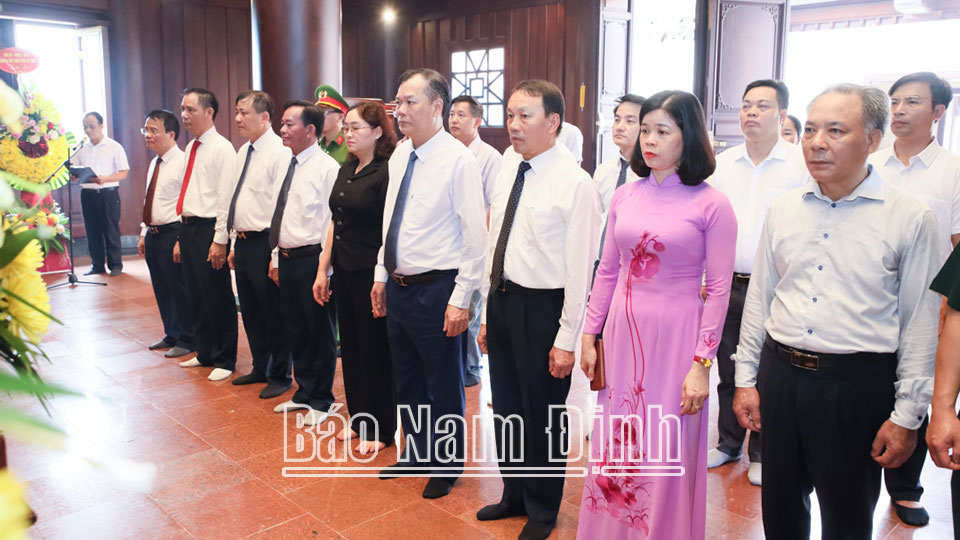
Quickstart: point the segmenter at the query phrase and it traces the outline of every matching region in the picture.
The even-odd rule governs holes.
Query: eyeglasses
[[[160,134],[160,131],[159,131],[155,129],[150,129],[142,128],[141,127],[140,132],[142,135],[146,135],[150,134],[151,135],[156,136]]]
[[[894,97],[890,99],[891,109],[899,107],[902,103],[907,109],[915,109],[920,107],[928,100],[919,96],[906,96],[904,97]]]
[[[341,129],[345,135],[354,132],[358,133],[364,129],[372,129],[373,126],[366,125],[368,126],[356,125],[346,125]]]

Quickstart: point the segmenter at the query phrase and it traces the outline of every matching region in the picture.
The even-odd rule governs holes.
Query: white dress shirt
[[[910,158],[908,166],[904,166],[895,155],[893,145],[877,151],[871,156],[869,161],[887,182],[900,187],[924,201],[933,211],[938,221],[941,259],[944,263],[952,250],[951,235],[960,233],[960,156],[942,148],[935,139],[922,152]]]
[[[271,129],[269,129],[252,144],[254,150],[237,200],[233,228],[238,231],[261,231],[269,228],[284,175],[292,157],[291,149],[283,145],[282,139]],[[235,169],[236,176],[231,183],[229,192],[232,199],[251,144],[248,140],[241,147],[237,153]],[[284,170],[281,174],[275,174],[278,169]],[[230,203],[228,199],[227,208],[228,212]]]
[[[767,332],[773,339],[788,346],[820,353],[897,352],[898,359],[895,408],[889,419],[907,429],[917,429],[921,423],[931,399],[938,320],[939,297],[928,288],[940,265],[936,218],[923,202],[894,186],[885,183],[873,168],[867,177],[849,196],[834,202],[824,196],[814,181],[775,200],[768,213],[746,298],[736,359],[736,387],[755,387],[762,343]]]
[[[72,166],[77,167],[90,167],[98,177],[108,176],[124,170],[129,170],[129,165],[123,147],[116,141],[104,135],[99,143],[95,145],[88,140],[72,159]],[[118,187],[119,182],[111,182],[102,185],[93,183],[80,184],[81,188],[96,190]]]
[[[478,134],[468,147],[476,159],[480,167],[484,198],[485,210],[489,211],[492,199],[495,181],[499,172],[502,159],[502,155],[495,148],[481,140]]]
[[[479,289],[487,236],[482,183],[479,165],[470,150],[442,128],[438,133],[415,149],[409,139],[398,145],[389,161],[389,181],[384,210],[383,227],[383,239],[385,243],[401,182],[405,173],[411,152],[416,152],[417,158],[415,162],[397,242],[397,274],[414,275],[434,270],[459,270],[449,304],[467,310],[473,292]],[[375,281],[384,282],[389,277],[384,265],[384,249],[381,245],[375,276]]]
[[[602,248],[599,244],[599,240],[603,235],[611,202],[619,177],[622,163],[626,163],[627,170],[625,183],[630,183],[638,180],[639,176],[633,171],[629,164],[631,157],[625,156],[621,153],[616,158],[607,160],[598,166],[593,177],[597,192],[599,214],[598,246],[598,259]]]
[[[317,145],[310,145],[296,156],[297,162],[284,210],[279,237],[279,247],[289,249],[325,243],[327,230],[333,217],[329,205],[329,200],[340,166],[336,160],[327,154]],[[289,159],[282,166],[278,166],[275,174],[279,177],[278,186],[282,184],[290,163]]]
[[[582,133],[578,127],[567,122],[563,122],[560,132],[557,136],[557,142],[569,150],[578,165],[583,161],[583,143],[584,139]]]
[[[230,200],[232,196],[231,186],[236,182],[239,171],[235,171],[236,151],[231,142],[217,132],[214,125],[199,137],[200,144],[184,198],[182,214],[188,217],[216,218],[214,242],[220,244],[227,244],[228,238],[226,223]],[[189,142],[184,150],[185,157],[182,178],[189,163],[189,157],[197,138]]]
[[[590,175],[576,165],[574,158],[555,144],[552,148],[530,160],[531,168],[525,173],[523,188],[504,254],[504,279],[531,289],[564,289],[564,300],[559,329],[553,345],[560,349],[573,351],[580,335],[585,313],[585,306],[592,278],[593,260],[583,254],[596,252],[599,226],[596,189]],[[481,290],[485,306],[489,292],[493,257],[516,176],[523,158],[510,148],[505,152],[501,170],[497,180],[491,210],[488,248]],[[486,310],[482,310],[482,322],[486,324]]]
[[[738,222],[738,233],[734,271],[743,274],[751,274],[763,224],[768,210],[773,201],[786,192],[804,185],[810,181],[810,176],[800,147],[789,143],[779,137],[768,156],[756,166],[748,154],[745,144],[738,145],[717,155],[715,172],[707,181],[727,196],[733,206]]]
[[[158,158],[161,162],[157,180],[157,186],[154,196],[152,211],[152,223],[147,224],[141,223],[141,236],[145,236],[147,227],[164,225],[179,221],[176,211],[176,207],[179,197],[182,179],[181,175],[184,161],[184,154],[175,143],[170,149],[161,156],[155,157],[148,166],[146,191],[149,192],[151,180],[158,162]]]

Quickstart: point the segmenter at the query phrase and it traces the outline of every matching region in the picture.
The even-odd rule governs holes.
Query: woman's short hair
[[[646,115],[656,110],[662,109],[670,115],[681,131],[682,137],[682,152],[676,171],[684,185],[698,185],[712,175],[716,166],[715,155],[707,132],[703,110],[697,98],[688,92],[673,90],[659,92],[645,100],[640,111],[640,122],[642,123]],[[642,156],[643,150],[641,144],[636,144],[631,161],[631,168],[641,177],[647,177],[652,173],[645,163]]]
[[[387,114],[383,104],[376,101],[363,101],[350,108],[347,113],[355,110],[362,119],[373,128],[380,127],[382,130],[382,136],[377,140],[374,152],[374,159],[389,159],[396,145],[397,139],[394,129],[393,121]]]

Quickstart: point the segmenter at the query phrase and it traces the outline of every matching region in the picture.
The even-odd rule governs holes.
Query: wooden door
[[[709,15],[707,76],[703,103],[708,127],[713,132],[715,149],[719,151],[742,142],[743,138],[739,126],[739,110],[744,88],[751,81],[765,78],[782,79],[786,35],[789,29],[789,0],[718,0],[711,3]]]

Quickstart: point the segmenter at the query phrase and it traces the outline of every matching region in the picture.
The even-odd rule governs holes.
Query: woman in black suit
[[[337,298],[335,304],[340,327],[341,359],[347,406],[351,416],[350,421],[336,437],[341,440],[363,438],[355,450],[362,454],[379,450],[391,444],[396,430],[396,407],[392,365],[388,345],[385,318],[373,318],[370,296],[382,235],[382,220],[388,181],[388,160],[396,144],[393,122],[387,115],[382,104],[377,102],[362,102],[347,111],[343,128],[349,155],[339,172],[329,202],[333,215],[326,243],[332,249],[324,250],[314,288],[315,299],[323,305],[333,292]],[[327,277],[332,265],[333,279]]]

